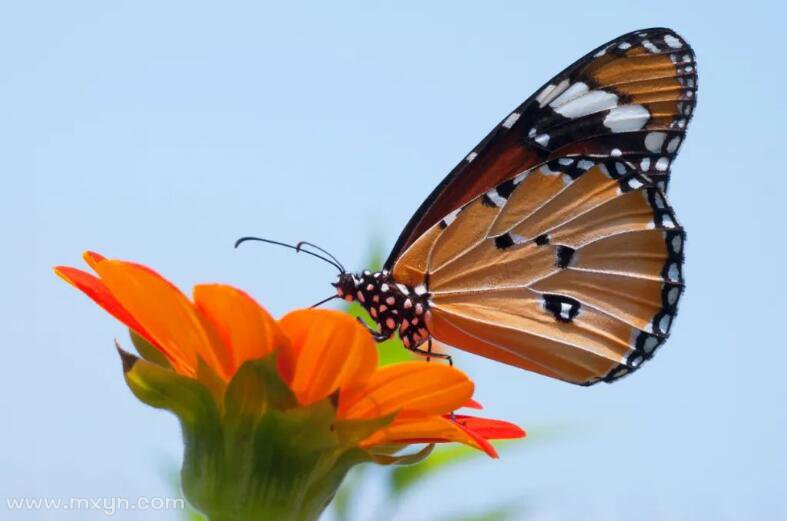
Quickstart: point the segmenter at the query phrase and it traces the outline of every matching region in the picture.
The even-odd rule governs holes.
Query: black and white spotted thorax
[[[359,274],[342,273],[335,284],[338,296],[349,302],[356,301],[362,305],[379,326],[379,333],[374,334],[378,341],[390,338],[397,330],[405,347],[413,349],[425,342],[431,336],[426,323],[430,316],[429,294],[425,286],[412,287],[394,282],[388,270],[373,273],[367,270]]]

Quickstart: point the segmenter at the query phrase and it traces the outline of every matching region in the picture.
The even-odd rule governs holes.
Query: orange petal
[[[85,251],[83,254],[83,258],[88,265],[94,270],[97,264],[102,261],[107,259],[103,256],[95,252],[89,251]]]
[[[474,437],[470,435],[464,430],[449,420],[440,416],[430,415],[421,415],[408,418],[395,420],[391,425],[377,432],[362,442],[361,446],[368,447],[375,445],[390,444],[432,443],[455,442],[463,443],[477,448],[481,448]]]
[[[464,428],[473,432],[481,436],[486,439],[511,439],[522,438],[526,436],[525,431],[515,424],[501,420],[462,415],[454,415],[453,420],[459,424]]]
[[[289,340],[271,315],[246,293],[236,288],[226,285],[212,284],[194,286],[193,298],[196,306],[227,348],[232,362],[230,369],[232,374],[246,361],[262,358],[278,349],[289,350]]]
[[[306,405],[321,400],[341,388],[352,385],[360,385],[368,379],[377,366],[377,352],[376,347],[368,332],[349,315],[337,311],[316,309],[295,310],[284,316],[280,321],[281,326],[291,341],[296,358],[294,371],[289,384],[301,404]]]
[[[226,379],[229,375],[229,361],[224,347],[217,345],[203,324],[199,314],[189,300],[171,283],[149,268],[135,263],[115,260],[102,260],[95,262],[94,268],[110,291],[120,303],[149,333],[155,344],[159,345],[175,358],[174,366],[177,371],[190,376],[196,375],[197,354],[219,375]]]
[[[144,338],[149,342],[161,350],[160,346],[157,346],[145,329],[137,321],[115,298],[100,279],[91,274],[78,269],[64,266],[58,266],[54,268],[55,273],[64,280],[84,293],[111,315]],[[162,352],[166,357],[167,353],[162,350]]]
[[[476,409],[481,410],[485,407],[481,404],[472,398],[466,402],[462,407]]]
[[[383,416],[399,411],[406,412],[415,411],[430,414],[441,414],[449,412],[462,406],[471,398],[475,386],[464,373],[450,366],[433,363],[415,361],[395,364],[379,368],[370,379],[365,387],[360,389],[354,388],[343,391],[340,400],[338,415],[344,418],[367,418]]]

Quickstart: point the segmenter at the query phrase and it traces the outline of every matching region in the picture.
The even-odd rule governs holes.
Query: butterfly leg
[[[427,349],[425,350],[421,349],[417,347],[406,348],[413,352],[422,355],[426,357],[427,363],[432,358],[445,359],[452,368],[453,364],[452,356],[447,354],[433,352],[432,343],[432,339],[430,336],[427,341]]]
[[[366,328],[376,342],[382,342],[389,339],[393,333],[384,331],[380,332],[377,331],[371,327],[360,317],[356,317],[356,319],[360,324]]]

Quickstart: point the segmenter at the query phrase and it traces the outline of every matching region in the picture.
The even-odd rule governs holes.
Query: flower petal
[[[245,361],[261,359],[276,350],[290,350],[289,340],[271,315],[246,293],[232,286],[217,284],[205,284],[195,286],[193,292],[194,303],[227,349],[231,364],[230,370],[233,374]]]
[[[106,258],[100,254],[92,251],[85,251],[83,254],[83,258],[87,264],[91,267],[94,271],[96,266],[99,262],[106,260]]]
[[[476,446],[485,452],[491,457],[496,459],[499,457],[497,451],[487,439],[476,432],[469,428],[461,422],[456,421],[456,417],[445,417],[457,427],[465,432],[468,436],[472,438],[476,444]]]
[[[471,399],[466,402],[463,406],[463,407],[481,410],[484,408],[482,404],[471,398]]]
[[[464,373],[450,366],[433,363],[415,361],[395,364],[378,369],[370,379],[365,387],[348,389],[341,393],[338,416],[345,418],[378,417],[398,411],[407,412],[413,411],[437,415],[449,412],[462,406],[470,400],[475,386]]]
[[[102,308],[158,349],[172,364],[174,357],[154,341],[151,336],[145,329],[117,300],[102,281],[93,275],[78,269],[65,266],[58,266],[53,269],[58,276],[84,293]]]
[[[81,270],[65,266],[57,266],[53,270],[59,277],[84,293],[111,315],[131,329],[141,334],[145,330],[126,310],[114,297],[100,279],[91,274]]]
[[[470,430],[486,439],[514,439],[526,437],[526,432],[518,426],[512,423],[501,420],[462,415],[454,415],[452,419],[466,429]]]
[[[440,416],[428,415],[417,415],[395,420],[391,425],[380,430],[362,442],[361,446],[368,447],[376,445],[426,443],[460,442],[480,449],[481,447],[474,436],[472,436],[453,422]]]
[[[360,385],[368,379],[377,365],[377,351],[375,345],[368,332],[347,314],[331,310],[306,309],[294,311],[284,316],[280,321],[281,326],[291,341],[296,358],[295,366],[290,385],[302,405],[311,404],[324,398],[341,388]]]
[[[226,380],[229,376],[229,359],[225,348],[217,344],[217,339],[211,337],[200,316],[189,300],[171,283],[149,268],[135,263],[115,260],[100,260],[95,263],[94,268],[108,289],[126,310],[146,329],[154,343],[160,346],[174,357],[173,366],[179,372],[193,377],[196,373],[198,354],[220,376]]]

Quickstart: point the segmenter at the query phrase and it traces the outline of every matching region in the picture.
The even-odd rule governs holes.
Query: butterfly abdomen
[[[342,273],[336,285],[338,296],[350,302],[357,301],[369,314],[379,327],[379,339],[390,338],[397,330],[406,348],[416,348],[428,339],[430,335],[427,325],[429,313],[429,295],[424,286],[413,287],[395,282],[388,270],[373,272],[367,270],[359,274]]]

